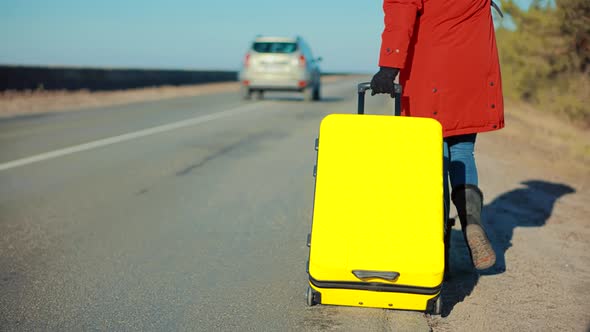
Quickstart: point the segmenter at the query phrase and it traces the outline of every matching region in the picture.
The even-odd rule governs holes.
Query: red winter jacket
[[[442,124],[445,137],[500,129],[504,126],[503,101],[500,68],[491,11],[490,0],[384,0],[385,28],[382,37],[382,42],[379,62],[379,66],[401,68],[400,81],[404,88],[402,103],[402,114],[408,116],[427,117],[436,119]]]

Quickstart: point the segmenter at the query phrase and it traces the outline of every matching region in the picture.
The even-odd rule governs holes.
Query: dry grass
[[[16,116],[52,112],[61,112],[114,105],[118,105],[172,98],[194,96],[205,94],[225,92],[239,92],[239,82],[225,82],[217,83],[181,86],[165,86],[113,91],[90,91],[86,90],[70,91],[63,90],[59,91],[36,90],[20,91],[0,91],[0,118],[12,117]],[[322,82],[326,83],[340,80],[342,76],[335,75],[322,77]]]
[[[102,91],[92,92],[87,90],[71,91],[47,91],[43,90],[27,91],[8,91],[0,92],[0,117],[10,117],[19,115],[49,112],[59,112],[113,105],[117,105],[171,98],[199,95],[218,92],[231,91],[238,91],[240,85],[236,82],[219,83],[183,86],[170,86],[154,87],[116,91]]]

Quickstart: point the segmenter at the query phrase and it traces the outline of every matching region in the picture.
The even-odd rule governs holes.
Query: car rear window
[[[255,42],[253,45],[253,50],[260,53],[294,53],[297,49],[297,44],[288,42]]]

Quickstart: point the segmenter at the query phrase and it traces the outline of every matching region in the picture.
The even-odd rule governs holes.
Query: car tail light
[[[301,67],[305,67],[306,65],[306,59],[304,55],[300,55],[299,60],[299,64]]]
[[[245,80],[242,82],[244,86],[249,86],[250,85],[250,81],[249,80]]]
[[[306,87],[307,83],[306,85],[306,81],[299,81],[298,84],[299,87],[302,88]]]
[[[250,63],[250,53],[247,53],[245,56],[244,63],[244,67],[248,67]]]

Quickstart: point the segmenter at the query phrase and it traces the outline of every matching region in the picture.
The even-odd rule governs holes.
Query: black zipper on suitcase
[[[309,279],[312,285],[318,288],[331,289],[340,289],[363,290],[383,292],[390,292],[414,294],[425,295],[437,295],[441,290],[442,284],[435,287],[425,287],[401,285],[396,285],[380,283],[355,282],[341,281],[319,281],[310,276]]]

